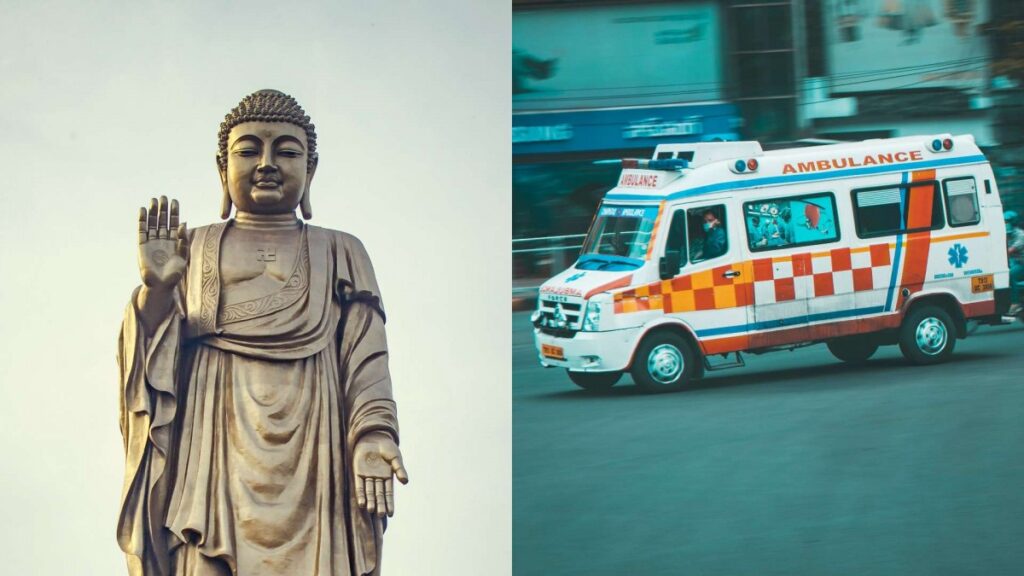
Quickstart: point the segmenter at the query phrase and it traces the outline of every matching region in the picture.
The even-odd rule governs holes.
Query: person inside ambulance
[[[779,224],[780,235],[782,240],[782,245],[793,244],[793,231],[792,214],[790,208],[782,208],[780,215],[781,222]]]
[[[719,219],[713,210],[708,209],[703,212],[702,217],[704,222],[703,225],[704,237],[702,253],[699,259],[706,260],[720,256],[726,252],[726,236],[724,227]]]
[[[1021,311],[1020,292],[1020,286],[1024,279],[1024,231],[1017,226],[1019,216],[1016,211],[1009,210],[1003,213],[1006,229],[1007,250],[1010,276],[1010,298],[1011,306],[1008,312],[1011,315],[1015,315]]]
[[[755,248],[765,246],[767,243],[767,239],[765,235],[765,231],[761,221],[760,215],[754,214],[747,217],[749,243],[751,247]]]

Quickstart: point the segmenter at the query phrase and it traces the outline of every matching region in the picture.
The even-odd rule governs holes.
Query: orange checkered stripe
[[[654,310],[661,310],[667,313],[719,309],[753,304],[753,261],[722,266],[692,274],[685,275],[613,294],[614,313],[627,313]],[[724,277],[726,271],[739,271],[740,275],[734,278]]]
[[[768,257],[719,267],[658,282],[613,294],[614,313],[627,313],[658,310],[668,313],[721,309],[754,304],[755,296],[763,303],[783,302],[796,299],[798,282],[804,287],[799,292],[813,297],[830,296],[837,293],[868,291],[888,287],[892,261],[891,253],[896,244],[884,242],[855,248],[846,247],[773,258]],[[927,243],[933,243],[988,236],[988,231],[927,238]],[[926,266],[927,252],[917,257],[920,269]],[[731,279],[722,276],[726,271],[739,271],[740,275]],[[905,247],[912,240],[904,240]],[[786,264],[777,269],[779,263]]]
[[[766,303],[796,300],[798,282],[807,287],[800,292],[817,297],[835,295],[837,285],[846,287],[845,291],[862,291],[884,288],[887,284],[888,274],[876,274],[875,270],[889,270],[892,264],[890,251],[894,244],[882,243],[853,249],[847,247],[814,253],[810,252],[775,258],[768,257],[723,266],[654,283],[613,294],[614,313],[627,313],[656,310],[668,313],[722,309],[754,304],[756,287],[759,300]],[[723,274],[734,270],[740,274],[730,278]],[[785,263],[779,270],[776,264]]]

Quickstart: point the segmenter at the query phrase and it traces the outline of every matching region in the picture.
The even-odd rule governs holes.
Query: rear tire
[[[568,375],[572,382],[584,390],[593,391],[597,391],[610,389],[618,382],[622,375],[622,372],[597,372],[593,373],[567,371]]]
[[[935,305],[924,305],[912,310],[904,319],[900,329],[899,345],[903,354],[910,362],[920,365],[936,364],[948,360],[955,346],[957,330],[949,313]]]
[[[861,363],[866,361],[877,351],[879,344],[872,339],[864,336],[850,336],[828,341],[827,346],[830,352],[838,359],[844,362],[851,363]]]
[[[699,354],[687,340],[672,332],[663,331],[654,333],[646,337],[637,349],[631,371],[634,381],[645,393],[659,393],[679,390],[691,382],[698,371]]]

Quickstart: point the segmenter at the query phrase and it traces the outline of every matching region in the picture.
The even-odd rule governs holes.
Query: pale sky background
[[[402,432],[402,450],[413,483],[397,488],[397,513],[384,539],[384,575],[498,575],[511,573],[510,216],[510,3],[505,0],[462,2],[456,0],[365,2],[135,2],[3,2],[0,25],[0,157],[3,161],[0,220],[0,553],[3,574],[126,574],[114,531],[123,477],[123,454],[118,422],[117,335],[124,307],[138,280],[135,227],[138,207],[160,194],[179,199],[184,220],[194,227],[218,220],[220,191],[214,160],[218,124],[244,95],[261,88],[276,88],[296,97],[316,123],[320,163],[311,191],[316,225],[349,231],[363,240],[375,265],[387,311],[392,373]]]

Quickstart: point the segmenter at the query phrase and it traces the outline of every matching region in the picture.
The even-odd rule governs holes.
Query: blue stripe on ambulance
[[[710,328],[696,331],[697,337],[719,336],[756,330],[767,330],[801,324],[871,314],[883,313],[885,310],[881,305],[861,308],[812,314],[804,316],[750,323],[739,325]]]
[[[902,248],[902,243],[903,233],[899,232],[896,239],[895,252],[893,257],[890,283],[887,291],[886,302],[883,310],[888,311],[892,305],[893,299],[893,295],[898,274]],[[900,222],[906,222],[906,217],[905,213],[906,207],[908,190],[906,186],[909,178],[909,172],[903,172],[901,177],[900,200]]]

